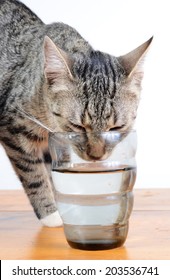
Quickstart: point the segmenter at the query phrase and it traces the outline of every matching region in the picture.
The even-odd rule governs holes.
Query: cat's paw
[[[56,212],[53,213],[40,220],[44,226],[51,227],[57,227],[62,226],[63,223],[59,214],[57,210]]]

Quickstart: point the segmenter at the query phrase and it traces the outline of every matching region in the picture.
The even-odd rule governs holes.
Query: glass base
[[[86,226],[78,225],[72,225],[64,224],[64,229],[66,237],[68,243],[72,248],[84,250],[104,250],[116,248],[122,246],[126,239],[128,231],[128,222],[127,224],[121,225],[113,224],[115,225],[104,226],[84,225]]]

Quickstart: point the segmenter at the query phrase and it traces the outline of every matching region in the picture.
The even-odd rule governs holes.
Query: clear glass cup
[[[137,142],[136,132],[133,130],[127,133],[121,133],[116,131],[89,133],[77,133],[73,132],[67,133],[57,133],[52,135],[49,140],[49,145],[52,158],[52,175],[54,184],[57,191],[57,204],[59,213],[63,221],[64,230],[67,241],[71,247],[86,250],[98,250],[115,248],[121,246],[125,241],[127,236],[129,220],[133,205],[133,188],[136,177],[136,164],[135,157]]]

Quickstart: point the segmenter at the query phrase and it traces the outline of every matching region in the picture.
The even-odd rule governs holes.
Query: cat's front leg
[[[44,151],[43,154],[44,161],[47,171],[49,175],[50,180],[53,192],[56,203],[57,201],[57,192],[53,182],[52,175],[52,159],[50,154],[49,149],[48,149]]]
[[[30,149],[24,150],[24,148],[16,141],[12,141],[6,138],[4,145],[3,145],[12,164],[21,182],[33,208],[36,215],[41,221],[43,225],[51,227],[59,226],[62,224],[61,219],[58,213],[52,185],[49,174],[44,161],[43,153],[40,148],[36,146],[33,149],[33,144]]]
[[[51,227],[59,226],[63,225],[57,209],[56,202],[53,190],[53,188],[48,172],[44,163],[42,162],[43,163],[31,164],[28,169],[32,169],[28,171],[29,174],[24,174],[23,178],[23,174],[19,171],[21,180],[26,193],[30,201],[36,215],[41,221],[43,225]],[[40,159],[34,159],[34,162],[38,161]],[[17,172],[18,174],[18,169]]]

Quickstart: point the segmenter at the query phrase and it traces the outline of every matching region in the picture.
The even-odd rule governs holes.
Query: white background
[[[170,20],[168,0],[97,0],[99,1],[89,0],[82,1],[74,0],[50,0],[46,1],[38,0],[24,0],[23,2],[28,6],[46,23],[50,23],[56,21],[61,21],[70,25],[77,29],[82,36],[95,48],[108,53],[118,56],[130,51],[154,35],[154,39],[147,58],[145,62],[145,76],[143,82],[143,88],[136,126],[138,134],[138,148],[137,154],[138,174],[135,188],[170,188],[170,178],[169,165],[170,150],[169,146],[170,142],[169,124],[170,118],[170,41]],[[20,184],[15,175],[1,147],[0,148],[0,189],[7,188],[19,188]]]

